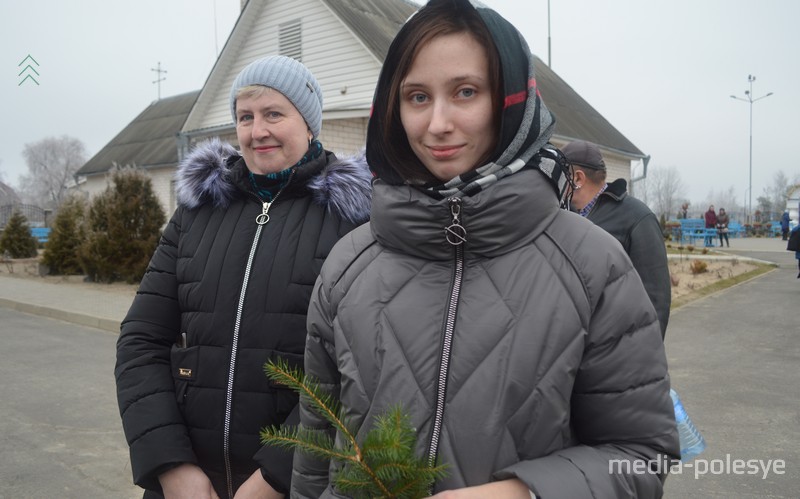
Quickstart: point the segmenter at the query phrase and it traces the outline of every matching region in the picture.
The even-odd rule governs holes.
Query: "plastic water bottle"
[[[703,452],[706,447],[706,443],[703,437],[695,426],[686,412],[677,393],[671,388],[670,393],[673,403],[676,421],[680,440],[681,458],[681,462],[689,462]]]

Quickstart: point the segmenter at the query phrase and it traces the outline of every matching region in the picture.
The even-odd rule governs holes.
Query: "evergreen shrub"
[[[37,257],[37,252],[38,242],[32,234],[26,218],[19,211],[14,210],[0,237],[0,254],[7,253],[9,257],[16,259]]]
[[[111,282],[121,280],[130,283],[135,283],[141,280],[159,240],[161,228],[165,222],[165,215],[154,192],[150,178],[142,171],[131,168],[121,168],[112,173],[112,184],[91,202],[88,213],[86,238],[79,251],[79,260],[84,271],[91,280],[102,282]]]
[[[81,244],[86,240],[86,231],[85,227],[87,204],[80,196],[73,196],[66,199],[59,208],[55,217],[42,257],[42,263],[46,265],[50,274],[59,275],[71,275],[84,273],[78,255]]]

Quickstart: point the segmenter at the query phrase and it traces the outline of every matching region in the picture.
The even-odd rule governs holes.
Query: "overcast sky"
[[[749,73],[756,76],[753,97],[775,94],[753,104],[753,205],[779,169],[791,178],[800,175],[796,118],[800,113],[800,29],[800,0],[775,0],[550,0],[551,67],[644,153],[651,156],[650,168],[675,166],[689,189],[687,195],[696,205],[706,202],[709,192],[734,188],[743,205],[749,180],[749,103],[731,99],[731,94],[744,98]],[[27,171],[21,154],[25,144],[50,136],[69,135],[83,140],[91,157],[158,96],[154,69],[160,61],[167,74],[161,85],[162,97],[201,89],[238,16],[240,0],[1,0],[0,7],[0,115],[4,120],[0,141],[0,170],[6,182],[16,186],[19,175]],[[548,60],[548,0],[483,0],[519,27],[538,56]],[[19,64],[29,53],[39,64],[38,87],[29,80],[20,85]]]

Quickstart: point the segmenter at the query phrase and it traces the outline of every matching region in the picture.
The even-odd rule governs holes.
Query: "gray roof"
[[[556,118],[556,136],[567,141],[578,139],[594,142],[603,148],[638,157],[644,157],[643,153],[542,61],[536,56],[535,65],[537,83],[545,103]],[[420,7],[406,0],[323,0],[336,15],[354,32],[379,60],[383,61],[393,38],[408,18]]]
[[[8,204],[16,204],[21,202],[19,197],[13,188],[2,182],[0,182],[0,206]]]
[[[200,90],[166,98],[153,102],[113,139],[76,172],[76,175],[89,175],[108,172],[115,164],[122,166],[133,165],[143,168],[149,168],[176,165],[178,161],[176,134],[180,131],[200,92]]]
[[[420,6],[405,0],[323,0],[326,5],[350,28],[376,57],[380,61],[384,60],[390,45],[394,37],[404,23]]]
[[[547,107],[556,118],[555,135],[567,141],[578,139],[595,143],[604,148],[639,157],[646,156],[639,149],[610,123],[539,58],[535,56],[534,67],[537,84],[543,100]]]

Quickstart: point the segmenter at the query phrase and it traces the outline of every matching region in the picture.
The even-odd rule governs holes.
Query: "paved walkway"
[[[778,269],[757,278],[693,302],[673,312],[667,333],[666,344],[672,380],[692,418],[707,440],[709,449],[699,458],[706,460],[705,468],[685,468],[668,479],[665,492],[667,498],[717,497],[774,498],[797,497],[797,485],[800,481],[800,455],[797,444],[800,440],[800,369],[800,327],[797,312],[800,301],[800,282],[793,253],[785,250],[786,242],[779,239],[750,239],[731,239],[731,247],[723,250],[732,256],[756,258],[777,263]],[[11,278],[0,274],[0,306],[117,332],[133,298],[117,292],[105,292],[65,283],[51,284],[43,280]],[[772,466],[753,475],[751,466],[738,474],[724,466],[737,461],[761,460],[759,466]],[[775,467],[779,460],[785,467]]]
[[[730,253],[775,262],[778,268],[759,277],[690,303],[674,311],[671,315],[665,341],[672,384],[679,394],[688,413],[705,438],[708,448],[698,459],[673,473],[666,482],[665,495],[666,499],[703,498],[797,498],[800,479],[800,425],[800,318],[797,313],[800,300],[800,282],[795,254],[785,250],[786,242],[779,239],[731,240]]]
[[[66,283],[52,283],[42,280],[13,278],[0,274],[0,305],[27,312],[118,333],[120,323],[131,304],[132,297],[119,293],[88,289]],[[715,248],[732,256],[736,256],[771,261],[792,259],[792,253],[785,250],[786,242],[779,239],[744,238],[746,239],[731,239],[731,248]],[[711,256],[692,255],[692,258],[716,258]]]
[[[29,313],[35,314],[118,333],[120,324],[132,302],[133,297],[117,292],[105,292],[67,283],[53,283],[43,280],[11,277],[0,274],[0,305]]]

